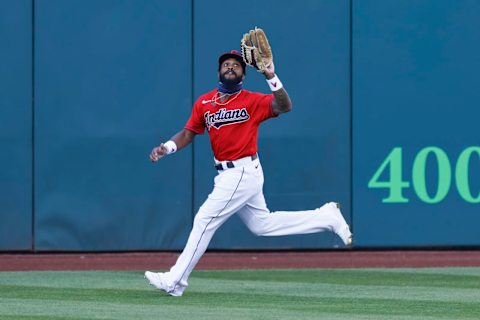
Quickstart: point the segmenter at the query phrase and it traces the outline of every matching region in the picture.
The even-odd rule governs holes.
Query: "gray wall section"
[[[471,146],[479,146],[478,126],[480,95],[478,88],[478,75],[480,71],[480,1],[396,1],[392,0],[380,1],[353,1],[353,54],[353,89],[354,219],[356,244],[360,246],[427,246],[480,245],[480,235],[477,227],[479,219],[479,204],[466,202],[460,197],[455,184],[455,169],[458,157],[462,151]],[[452,172],[452,180],[447,194],[442,201],[432,204],[422,201],[415,191],[414,185],[418,187],[420,179],[414,184],[412,177],[413,164],[418,153],[428,146],[435,146],[443,150],[449,159]],[[403,151],[403,180],[410,183],[410,187],[402,190],[409,203],[382,203],[382,199],[388,197],[388,190],[381,188],[368,188],[368,183],[381,164],[394,147],[401,147]],[[438,164],[432,153],[426,161],[426,183],[430,198],[435,196],[440,177],[444,177],[449,170],[446,165],[438,174]],[[480,189],[480,170],[478,154],[473,154],[470,160],[470,188],[473,196],[477,196]],[[382,182],[390,179],[388,169],[381,177]]]
[[[115,0],[91,1],[36,0],[36,107],[35,134],[36,138],[35,189],[36,198],[35,241],[37,250],[119,250],[178,249],[183,247],[191,222],[191,179],[192,157],[190,148],[155,165],[149,162],[148,156],[152,147],[169,136],[189,114],[191,103],[191,48],[190,1],[121,1]]]
[[[32,250],[32,174],[31,170],[32,152],[32,76],[32,36],[32,13],[30,0],[0,0],[0,136],[0,250]]]
[[[239,6],[235,14],[225,13],[222,1],[211,1],[208,11],[199,0],[195,2],[195,67],[194,76],[195,97],[216,87],[218,80],[217,70],[219,53],[239,48],[241,35],[255,26],[264,28],[267,32],[273,49],[276,71],[292,98],[294,107],[293,112],[268,121],[262,124],[259,134],[259,152],[265,176],[264,194],[270,210],[299,210],[314,209],[329,201],[338,201],[342,203],[348,221],[350,217],[350,129],[349,84],[349,1],[314,1],[295,2],[261,1]],[[257,237],[251,234],[238,217],[234,216],[219,229],[213,239],[210,248],[222,249],[237,248],[310,248],[331,247],[339,243],[337,237],[329,233],[282,237]],[[213,187],[213,179],[216,173],[213,167],[213,158],[207,134],[195,138],[195,211],[202,204]],[[248,68],[245,86],[246,90],[270,93],[264,77],[252,68]],[[259,15],[250,15],[253,5]]]

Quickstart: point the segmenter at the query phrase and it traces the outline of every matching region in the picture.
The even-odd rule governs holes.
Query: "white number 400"
[[[414,190],[419,199],[426,203],[433,204],[440,202],[446,197],[450,189],[452,178],[452,169],[448,155],[440,148],[432,146],[421,149],[417,154],[414,160],[412,170],[412,181]],[[403,188],[410,188],[410,183],[402,178],[402,147],[395,147],[388,155],[369,181],[368,188],[385,188],[389,190],[388,196],[382,199],[382,203],[406,203],[410,200],[403,196]],[[466,201],[470,203],[480,203],[480,190],[475,197],[470,189],[469,172],[469,165],[471,158],[474,152],[480,160],[480,146],[473,146],[467,148],[460,153],[455,166],[455,182],[459,195]],[[432,196],[427,192],[426,173],[425,175],[427,159],[429,155],[434,156],[438,165],[438,182],[436,190]],[[382,174],[388,167],[389,171],[389,180],[383,181],[379,181]]]

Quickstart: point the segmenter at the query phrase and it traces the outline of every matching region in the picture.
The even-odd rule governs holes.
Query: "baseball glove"
[[[271,65],[273,58],[272,51],[265,33],[262,29],[255,27],[255,29],[250,31],[244,35],[241,41],[241,45],[242,55],[244,62],[248,65],[255,67],[258,71],[263,73],[267,67]]]

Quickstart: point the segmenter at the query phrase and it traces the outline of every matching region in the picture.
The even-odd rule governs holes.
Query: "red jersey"
[[[212,100],[217,92],[217,88],[199,97],[193,107],[191,116],[184,128],[199,134],[203,134],[206,128],[209,133],[211,145],[215,158],[220,161],[233,160],[252,155],[256,153],[258,148],[257,146],[258,128],[261,122],[276,116],[272,108],[273,94],[263,94],[242,90],[235,98],[235,95],[224,101],[225,105],[213,104]]]

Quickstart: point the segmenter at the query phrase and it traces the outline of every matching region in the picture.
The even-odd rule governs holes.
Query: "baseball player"
[[[240,52],[234,50],[220,55],[218,61],[219,65],[218,69],[219,83],[217,88],[200,96],[194,104],[191,115],[183,129],[166,142],[152,149],[150,159],[154,162],[189,145],[197,134],[208,132],[214,156],[214,165],[219,174],[215,177],[213,190],[197,212],[186,246],[173,267],[166,273],[145,272],[145,277],[154,287],[174,296],[181,296],[188,285],[188,277],[205,251],[216,230],[236,212],[253,233],[260,236],[277,236],[332,231],[340,237],[345,245],[351,245],[352,234],[336,203],[330,202],[315,210],[290,212],[284,211],[270,212],[266,204],[263,193],[264,178],[260,159],[257,150],[257,137],[259,125],[264,121],[273,118],[292,110],[292,104],[288,94],[275,72],[273,61],[262,71],[273,94],[265,94],[247,91],[243,87],[246,65]]]

